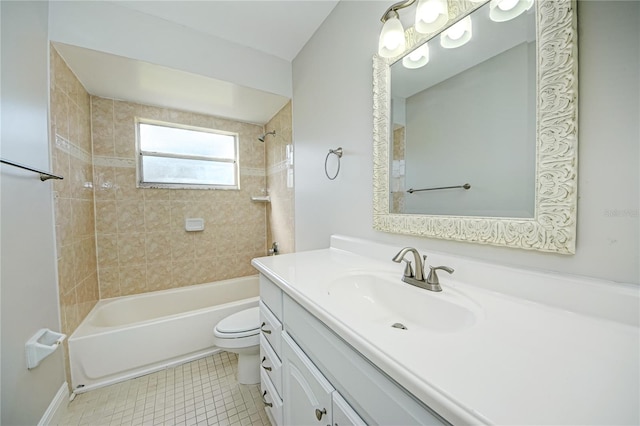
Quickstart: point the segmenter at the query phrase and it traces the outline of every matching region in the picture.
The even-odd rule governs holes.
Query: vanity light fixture
[[[490,5],[490,19],[495,22],[504,22],[515,18],[531,8],[534,4],[534,0],[491,0]]]
[[[441,46],[444,48],[456,48],[462,46],[471,40],[472,36],[472,25],[471,16],[467,16],[449,28],[441,34],[440,39]]]
[[[378,53],[381,57],[390,58],[395,57],[404,52],[406,46],[405,42],[404,29],[399,19],[398,10],[411,6],[417,0],[404,0],[396,3],[389,7],[383,15],[381,20],[384,24],[379,37]],[[417,8],[415,18],[415,28],[417,32],[424,34],[435,32],[444,26],[449,21],[448,4],[447,0],[418,0]]]
[[[429,47],[427,42],[421,46],[417,48],[407,55],[402,59],[402,63],[405,68],[412,69],[416,69],[425,66],[429,61]]]
[[[382,57],[389,58],[397,56],[405,50],[405,42],[404,29],[399,19],[399,16],[396,10],[391,7],[380,20],[384,23],[379,39],[378,54]]]

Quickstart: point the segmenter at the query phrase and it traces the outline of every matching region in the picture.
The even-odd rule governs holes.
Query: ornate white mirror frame
[[[577,194],[577,33],[575,0],[535,0],[537,50],[536,143],[535,215],[532,219],[510,218],[397,214],[390,213],[390,193],[389,182],[391,109],[390,94],[390,66],[415,47],[434,37],[437,33],[423,35],[410,28],[405,33],[407,47],[404,53],[394,58],[373,57],[373,155],[374,159],[373,182],[373,229],[388,232],[567,254],[575,254]],[[461,0],[448,0],[450,17],[448,27],[484,4]]]

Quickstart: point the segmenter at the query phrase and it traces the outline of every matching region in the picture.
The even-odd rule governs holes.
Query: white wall
[[[51,182],[40,182],[39,175],[3,165],[0,173],[1,201],[1,390],[2,412],[0,423],[4,425],[36,425],[65,381],[62,350],[57,351],[32,371],[26,369],[25,342],[41,328],[60,329],[59,317]],[[48,135],[48,102],[49,86],[48,71],[47,2],[24,2],[2,1],[1,92],[2,123],[1,138],[1,154],[3,158],[23,163],[44,170],[50,170]]]
[[[580,90],[579,97],[579,190],[577,252],[572,256],[568,256],[458,242],[393,235],[374,231],[372,225],[372,56],[375,51],[381,24],[379,18],[388,6],[385,2],[342,1],[293,62],[293,124],[296,155],[296,247],[298,251],[328,247],[330,234],[341,233],[401,246],[412,245],[429,250],[448,252],[508,264],[603,278],[639,284],[640,230],[638,214],[640,186],[639,165],[639,56],[640,2],[580,1],[578,5]],[[322,168],[327,150],[342,145],[345,152],[339,177],[334,181],[328,181]]]
[[[115,2],[87,1],[53,1],[50,5],[50,39],[55,41],[144,61],[225,81],[291,98],[291,64],[287,61],[268,54],[208,35],[162,19],[120,6]]]

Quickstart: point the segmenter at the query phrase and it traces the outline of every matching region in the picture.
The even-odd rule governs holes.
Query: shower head
[[[262,142],[264,142],[267,135],[276,135],[276,131],[274,130],[270,132],[268,132],[258,137],[258,140]]]

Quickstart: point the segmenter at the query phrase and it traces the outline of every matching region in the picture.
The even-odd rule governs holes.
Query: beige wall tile
[[[123,168],[114,168],[116,186],[115,184],[115,195],[117,200],[143,200],[144,196],[142,191],[136,187],[136,168]]]
[[[94,166],[94,195],[96,200],[116,200],[116,176],[114,167]]]
[[[93,96],[91,98],[92,126],[92,137],[93,155],[104,156],[109,156],[113,157],[115,154],[114,129],[113,106],[113,100],[105,99]]]
[[[145,189],[139,189],[142,191],[145,201],[149,200],[160,201],[167,201],[171,199],[171,193],[174,191],[167,189],[143,188]]]
[[[172,262],[172,287],[181,287],[190,285],[197,284],[196,280],[195,263],[193,259],[186,259]]]
[[[99,268],[118,267],[118,239],[117,234],[99,234],[97,237],[97,259]]]
[[[94,208],[93,201],[78,199],[71,199],[70,201],[72,214],[71,217],[71,221],[73,224],[73,233],[72,235],[74,239],[82,239],[95,234]]]
[[[120,267],[120,292],[121,296],[142,293],[146,291],[146,264],[139,265]]]
[[[172,264],[169,260],[157,263],[147,263],[147,291],[152,291],[163,290],[172,288]]]
[[[96,201],[95,203],[96,215],[96,228],[98,235],[103,234],[113,234],[118,232],[117,201]]]
[[[55,147],[55,139],[52,143],[52,153],[53,173],[61,176],[65,179],[59,180],[57,179],[52,181],[54,190],[64,197],[68,197],[71,195],[69,182],[70,174],[70,158],[69,154]]]
[[[145,226],[146,232],[151,233],[163,232],[168,233],[171,229],[171,201],[159,201],[145,200],[144,204],[145,220]]]
[[[88,238],[85,238],[76,242],[74,242],[73,247],[75,260],[74,263],[76,286],[82,281],[97,270],[95,239],[93,235]]]
[[[97,276],[97,268],[95,242],[95,218],[93,204],[93,173],[91,161],[87,159],[91,153],[91,121],[88,94],[52,45],[50,52],[50,71],[51,84],[50,111],[52,131],[50,141],[54,173],[62,175],[65,179],[53,182],[56,201],[55,215],[58,256],[58,279],[60,295],[61,327],[64,334],[71,335],[98,299],[99,290]],[[65,341],[65,361],[67,365],[67,377],[70,370],[68,363],[68,349]],[[56,142],[56,134],[64,139],[59,146]]]
[[[57,231],[57,239],[62,247],[63,246],[71,244],[73,239],[73,229],[72,204],[72,200],[68,198],[62,198],[59,196],[55,196],[55,220],[56,226],[60,228]],[[60,253],[58,253],[59,257]]]
[[[294,251],[294,234],[293,213],[294,205],[293,201],[294,193],[293,188],[287,188],[287,173],[286,154],[286,145],[293,144],[292,137],[291,102],[288,102],[264,128],[271,130],[276,130],[277,137],[265,139],[267,153],[266,166],[269,172],[267,176],[267,185],[271,199],[271,207],[267,210],[268,230],[268,238],[267,245],[271,246],[273,241],[278,241],[280,253],[290,253]],[[271,168],[277,169],[282,168],[281,170],[274,172]]]
[[[171,249],[172,262],[182,262],[193,259],[195,251],[192,234],[185,231],[170,233]]]
[[[241,189],[232,191],[176,190],[136,188],[135,168],[115,168],[95,167],[96,226],[98,234],[113,245],[113,240],[103,234],[116,234],[119,257],[119,271],[117,281],[110,266],[101,265],[99,276],[102,296],[156,290],[213,281],[256,273],[250,266],[250,257],[255,253],[265,255],[267,227],[266,204],[251,203],[250,196],[264,193],[267,183],[266,176],[241,176]],[[263,127],[199,114],[92,97],[93,119],[94,154],[114,158],[135,158],[135,117],[163,120],[175,123],[219,129],[238,133],[240,137],[240,167],[265,168],[265,145],[256,139],[264,131]],[[205,232],[185,233],[184,220],[189,217],[199,217],[205,219]],[[141,276],[139,265],[145,265],[145,286],[134,282],[132,275]],[[290,126],[290,118],[278,121],[280,126]],[[114,259],[107,256],[103,261],[111,265]],[[99,248],[106,244],[99,238]],[[242,261],[237,260],[240,253],[245,257]],[[120,257],[126,252],[126,260]]]
[[[98,273],[100,290],[100,299],[104,299],[108,298],[121,296],[120,288],[119,283],[120,283],[119,274],[119,267],[102,268],[101,266]]]
[[[59,85],[55,85],[54,88],[51,101],[51,115],[55,128],[55,133],[66,139],[69,139],[69,98],[62,90]]]
[[[123,158],[135,158],[135,104],[120,101],[114,103],[114,130],[115,156]]]
[[[76,103],[70,100],[69,104],[68,117],[69,135],[68,139],[75,145],[80,147],[80,128],[79,109]],[[71,96],[70,99],[74,99]]]
[[[170,234],[166,232],[157,232],[153,233],[147,233],[145,242],[146,246],[146,263],[163,263],[170,264],[171,260],[171,241]]]
[[[123,233],[117,235],[118,257],[118,262],[120,267],[124,267],[133,265],[144,264],[146,263],[145,249],[146,245],[146,237],[144,233],[128,233],[122,234]]]
[[[58,282],[59,290],[61,293],[67,293],[73,290],[76,284],[74,265],[74,256],[73,245],[68,245],[62,247],[58,253]]]
[[[118,233],[135,233],[144,231],[144,201],[133,201],[125,200],[116,202],[117,206]]]

